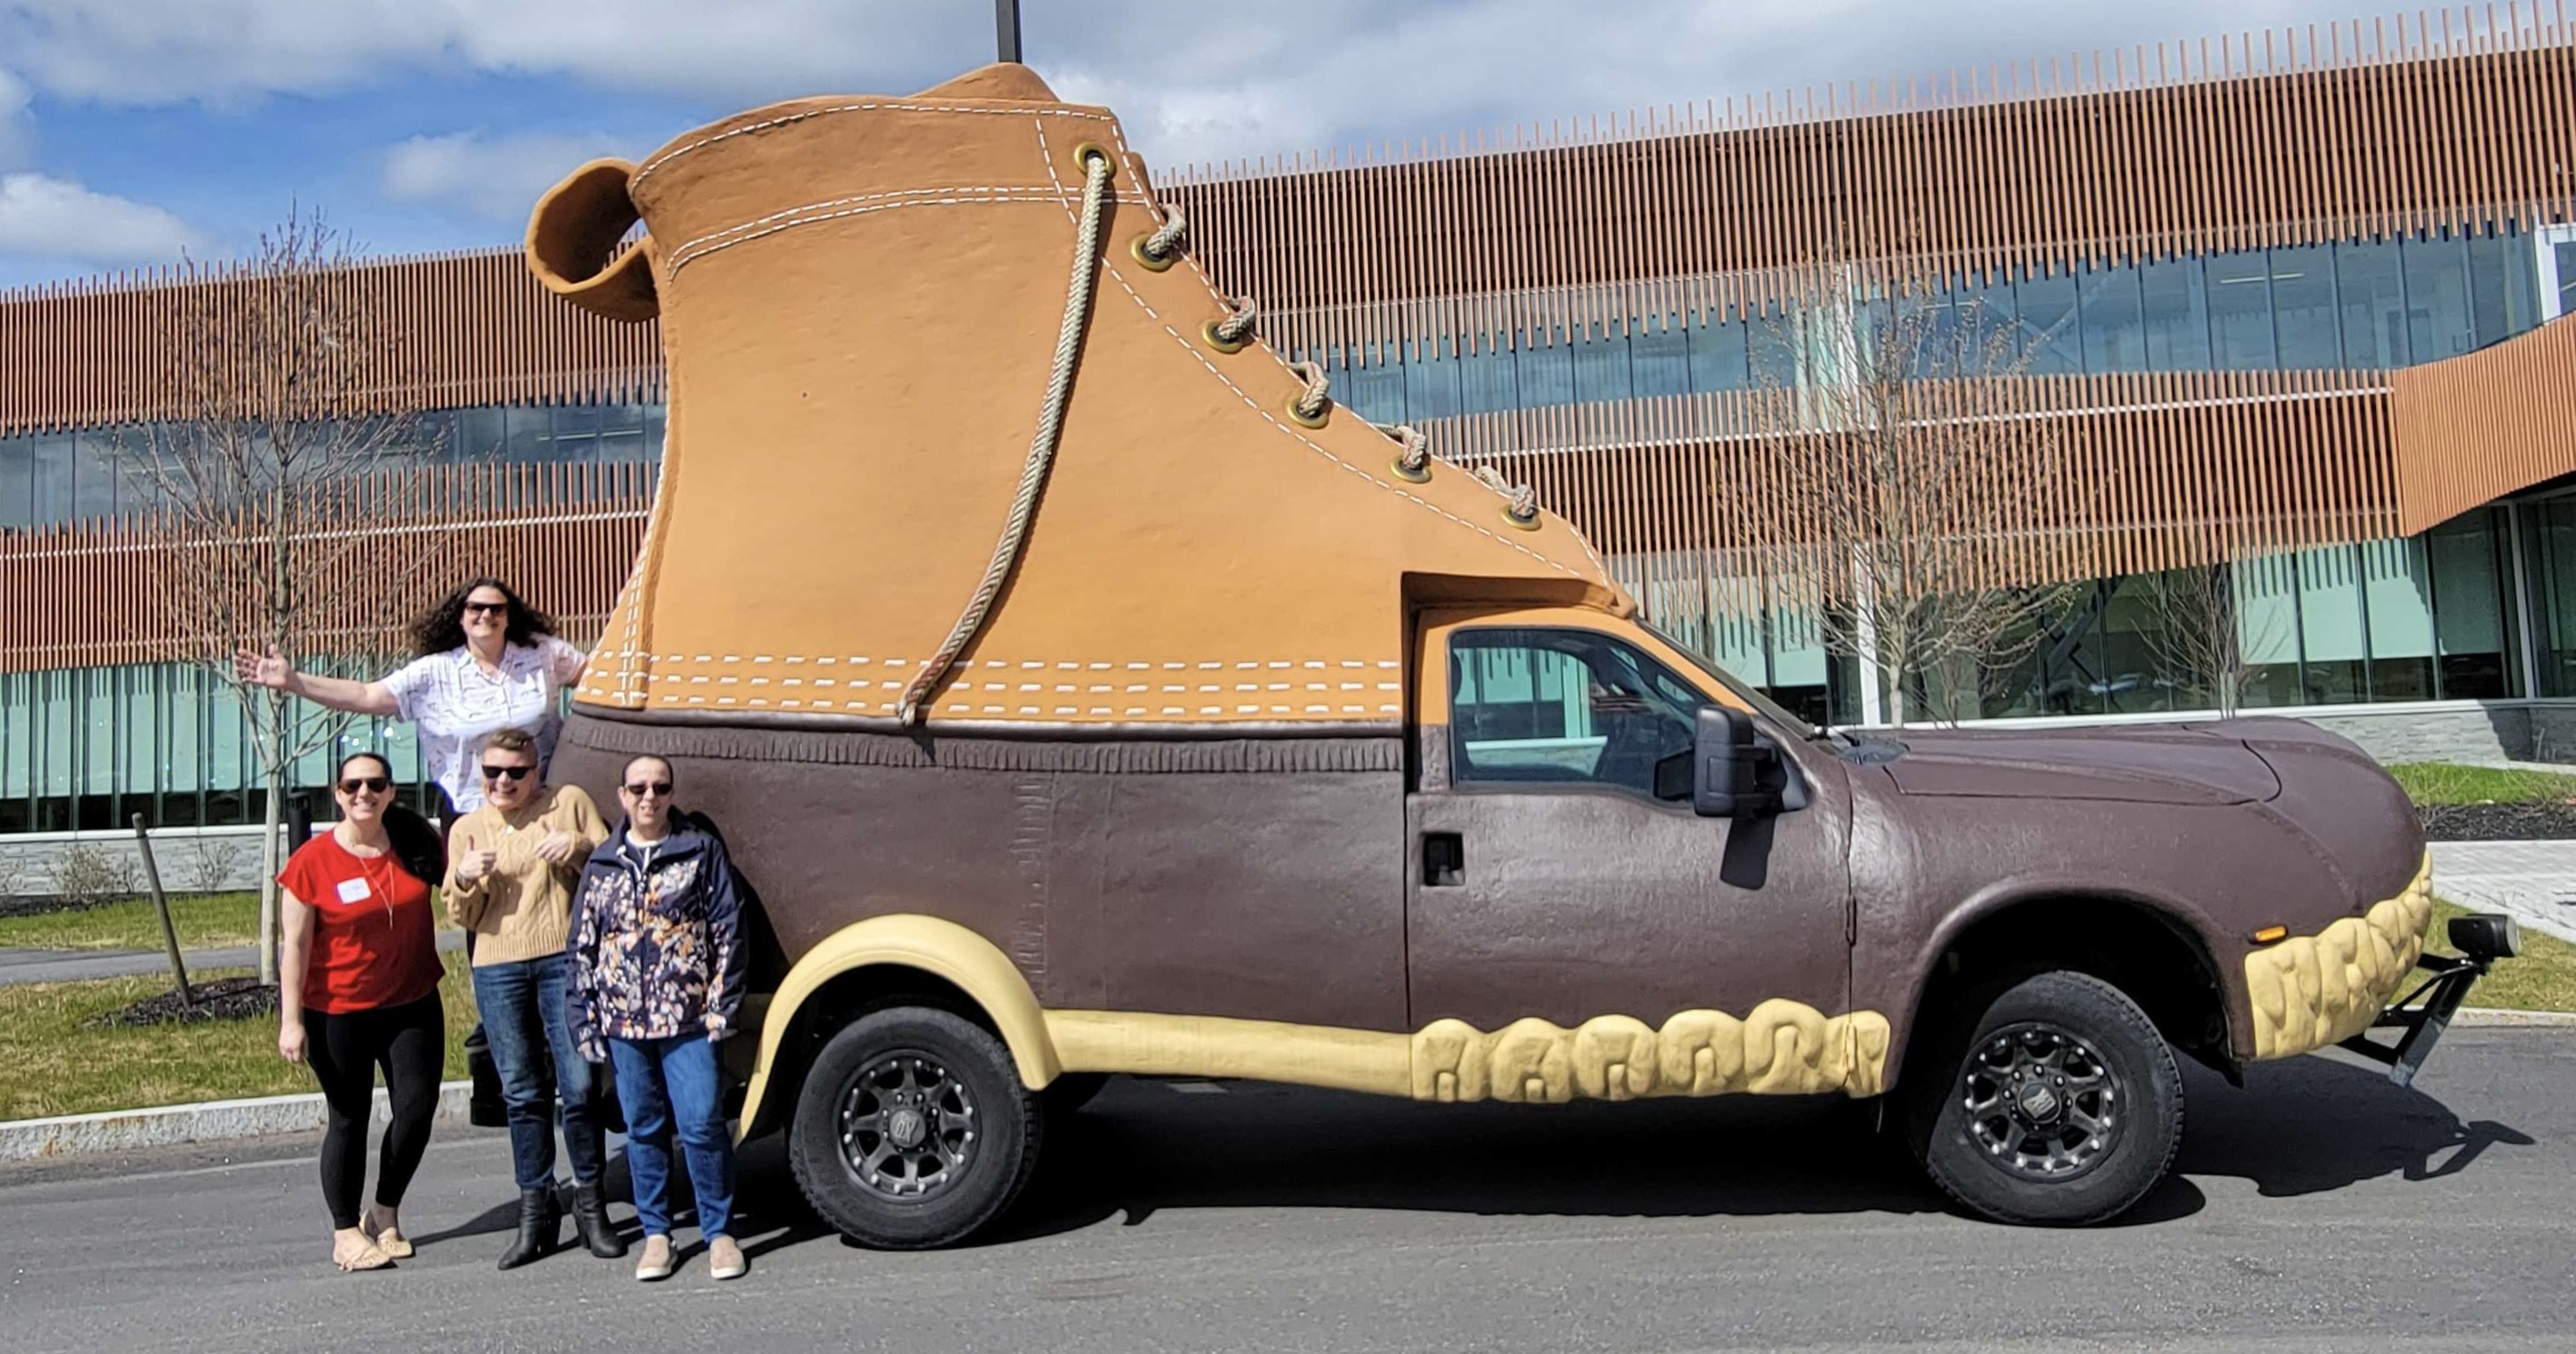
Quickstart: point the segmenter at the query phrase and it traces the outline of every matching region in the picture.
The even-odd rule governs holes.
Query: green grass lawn
[[[275,1017],[140,1028],[88,1028],[83,1022],[168,989],[167,978],[143,977],[88,982],[0,987],[0,1120],[317,1091],[310,1068],[277,1057]],[[446,1079],[465,1076],[462,1040],[476,1019],[463,955],[442,955],[447,974],[441,986],[447,1027]],[[232,973],[193,975],[213,979]]]
[[[2423,806],[2450,806],[2489,803],[2534,803],[2576,800],[2576,776],[2512,768],[2474,766],[2442,763],[2399,763],[2387,768],[2416,804]]]
[[[2565,1012],[2576,1011],[2576,945],[2525,927],[2522,956],[2497,962],[2472,990],[2467,1003],[2472,1006],[2504,1009]],[[2467,910],[2437,899],[2430,927],[2428,950],[2437,954],[2454,955],[2458,953],[2446,940],[2448,920],[2465,914]]]
[[[147,897],[82,910],[0,918],[0,948],[32,948],[73,950],[160,950],[164,943],[156,909]],[[258,900],[256,892],[172,897],[171,908],[180,946],[186,950],[250,946],[257,935]]]

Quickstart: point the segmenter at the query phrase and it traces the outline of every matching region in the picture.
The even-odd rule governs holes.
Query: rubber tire
[[[1007,1047],[992,1033],[949,1011],[920,1007],[891,1007],[868,1013],[838,1031],[815,1056],[804,1079],[791,1123],[787,1155],[800,1190],[821,1220],[862,1245],[891,1250],[925,1249],[955,1244],[973,1235],[1005,1210],[1032,1176],[1044,1134],[1041,1095],[1024,1089]],[[839,1148],[838,1106],[848,1084],[872,1059],[901,1050],[917,1051],[943,1065],[964,1084],[984,1114],[982,1136],[961,1180],[934,1196],[920,1201],[892,1201],[869,1189],[846,1162]]]
[[[2134,1206],[2165,1177],[2180,1143],[2184,1104],[2180,1071],[2170,1047],[2145,1013],[2120,990],[2094,976],[2070,971],[2050,971],[2022,980],[1999,993],[1972,1024],[1954,1023],[1933,1057],[1924,1060],[1907,1097],[1910,1137],[1918,1159],[1935,1184],[1960,1205],[1994,1220],[2021,1225],[2078,1226],[2107,1222]],[[2085,1041],[2100,1055],[2130,1106],[2118,1140],[2099,1164],[2070,1180],[2047,1182],[2022,1179],[1993,1163],[1968,1135],[1968,1115],[1957,1091],[1970,1052],[2003,1026],[2035,1021],[2055,1025]]]
[[[1069,1115],[1079,1111],[1106,1088],[1111,1075],[1104,1073],[1061,1073],[1043,1092],[1048,1112],[1057,1115]]]

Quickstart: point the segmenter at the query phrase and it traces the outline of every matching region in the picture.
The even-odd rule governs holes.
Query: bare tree
[[[266,807],[261,864],[260,975],[276,979],[276,890],[283,805],[299,760],[336,742],[350,719],[235,679],[232,656],[239,646],[270,647],[300,663],[370,661],[390,647],[395,603],[425,562],[425,531],[378,530],[409,501],[418,463],[387,315],[393,298],[386,273],[357,266],[349,239],[315,213],[297,211],[262,237],[255,255],[238,263],[182,265],[179,316],[166,334],[167,352],[138,401],[147,417],[133,437],[130,471],[150,490],[171,545],[160,553],[159,599],[175,645],[231,688],[253,738]]]
[[[1979,694],[1984,675],[2013,667],[2029,655],[2090,570],[2083,543],[2093,490],[2074,472],[2042,381],[2029,374],[2028,336],[1919,266],[1838,264],[1804,269],[1783,323],[1795,379],[1772,381],[1745,406],[1778,471],[1774,489],[1743,505],[1753,536],[1785,559],[1779,575],[1810,592],[1827,649],[1875,668],[1888,683],[1888,722],[1901,726],[1916,715],[1954,721]]]
[[[2145,633],[2145,643],[2161,668],[2203,694],[2222,718],[2235,716],[2262,663],[2260,659],[2287,639],[2288,615],[2282,610],[2245,607],[2237,565],[2215,563],[2157,574],[2150,590],[2163,624]]]

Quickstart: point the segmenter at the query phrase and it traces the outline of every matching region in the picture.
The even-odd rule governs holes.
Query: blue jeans
[[[686,1157],[688,1177],[696,1202],[698,1227],[703,1239],[728,1235],[735,1182],[731,1136],[721,1107],[716,1046],[701,1033],[650,1040],[609,1039],[618,1095],[628,1124],[627,1157],[636,1209],[644,1234],[669,1236],[668,1190],[674,1130]]]
[[[551,1053],[556,1107],[575,1183],[596,1186],[602,1179],[605,1157],[604,1133],[589,1111],[594,1075],[573,1040],[566,1013],[568,962],[560,954],[472,969],[476,1002],[503,1086],[517,1182],[522,1191],[553,1186],[555,1125],[545,1115],[544,1054]]]

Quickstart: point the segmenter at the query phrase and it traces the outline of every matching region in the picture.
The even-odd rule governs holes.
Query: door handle
[[[1463,837],[1457,832],[1425,832],[1421,839],[1422,882],[1425,886],[1436,887],[1461,886],[1464,882],[1464,868]]]

